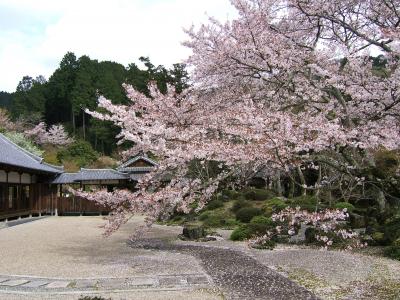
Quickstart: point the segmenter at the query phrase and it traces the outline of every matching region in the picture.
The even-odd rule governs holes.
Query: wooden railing
[[[96,203],[96,202],[92,201],[79,197],[59,197],[57,205],[58,213],[59,215],[72,214],[105,214],[109,212],[109,209]]]

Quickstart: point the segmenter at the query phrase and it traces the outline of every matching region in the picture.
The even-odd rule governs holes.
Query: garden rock
[[[204,227],[200,226],[185,226],[183,229],[182,235],[185,239],[192,240],[197,240],[206,237],[206,231]]]
[[[363,216],[353,213],[351,214],[350,215],[350,220],[352,228],[365,228],[365,220]]]

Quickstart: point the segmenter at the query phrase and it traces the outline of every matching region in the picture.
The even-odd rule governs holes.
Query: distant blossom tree
[[[9,130],[14,130],[15,128],[15,124],[11,121],[8,113],[6,109],[0,109],[0,129]]]
[[[63,125],[53,125],[47,130],[45,122],[41,122],[30,130],[25,131],[25,135],[32,138],[38,144],[49,144],[61,146],[71,144],[73,141],[73,139],[69,137],[67,132],[65,130]]]
[[[110,193],[104,191],[84,196],[115,208],[106,231],[114,231],[134,213],[146,213],[150,222],[168,215],[176,209],[189,212],[191,203],[197,202],[200,209],[226,178],[236,178],[245,165],[256,172],[267,166],[285,171],[301,165],[316,153],[330,152],[341,156],[346,150],[362,153],[378,148],[397,149],[400,142],[400,71],[399,67],[400,47],[400,2],[379,0],[336,0],[332,1],[312,0],[230,0],[239,12],[237,19],[223,24],[211,18],[210,24],[186,31],[191,38],[184,44],[194,51],[188,62],[193,68],[193,87],[178,94],[170,86],[164,95],[153,85],[149,86],[151,98],[126,85],[127,96],[132,102],[130,106],[115,105],[103,97],[99,97],[99,107],[106,109],[107,113],[90,112],[97,118],[111,121],[121,128],[120,141],[132,141],[134,145],[125,155],[152,152],[159,160],[159,167],[140,181],[137,192],[117,191]],[[189,175],[189,165],[192,160],[221,162],[219,175],[203,180]],[[371,53],[381,53],[384,61],[384,75],[375,73]],[[325,161],[339,170],[344,167],[338,159],[332,161],[329,156]],[[172,174],[173,179],[166,185],[162,179]]]

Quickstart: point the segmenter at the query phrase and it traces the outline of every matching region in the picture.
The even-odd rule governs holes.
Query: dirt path
[[[152,239],[142,239],[131,242],[130,245],[134,250],[138,248],[177,252],[195,257],[200,260],[202,266],[213,281],[221,290],[227,299],[262,299],[287,300],[318,299],[312,293],[262,264],[255,259],[243,252],[227,248],[210,247],[206,245],[186,245],[169,243],[162,240]]]

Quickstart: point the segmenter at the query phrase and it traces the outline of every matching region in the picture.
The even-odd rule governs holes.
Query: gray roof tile
[[[87,169],[81,168],[80,172],[74,173],[65,173],[61,174],[50,183],[57,184],[64,184],[81,182],[89,181],[112,180],[125,180],[129,179],[129,175],[112,169]]]
[[[63,167],[54,166],[43,162],[43,158],[40,157],[31,153],[15,144],[5,137],[4,135],[0,134],[0,164],[9,165],[22,168],[50,173],[63,173]]]

